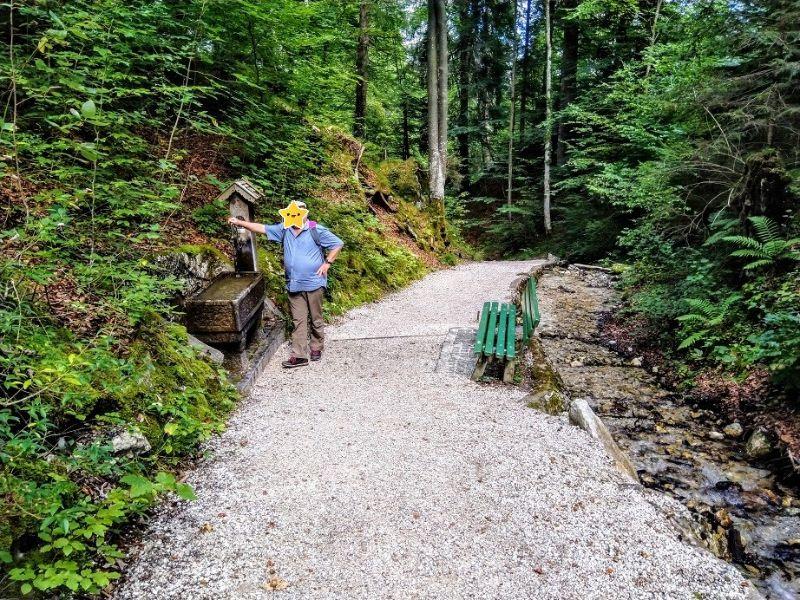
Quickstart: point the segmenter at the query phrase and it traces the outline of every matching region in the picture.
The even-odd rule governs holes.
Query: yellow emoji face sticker
[[[279,210],[279,213],[283,219],[283,228],[285,229],[294,226],[302,229],[304,220],[309,213],[308,209],[301,207],[294,200],[285,208]]]

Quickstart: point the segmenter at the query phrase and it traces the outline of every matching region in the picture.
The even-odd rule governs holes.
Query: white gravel
[[[483,301],[506,298],[510,282],[533,262],[474,263],[435,273],[407,289],[373,305],[352,311],[343,322],[331,328],[323,362],[285,372],[279,364],[286,351],[277,354],[247,400],[232,418],[227,433],[210,445],[216,454],[189,476],[199,499],[165,512],[153,522],[116,595],[118,599],[263,598],[278,595],[301,598],[740,598],[749,592],[736,569],[683,542],[640,490],[617,473],[599,446],[580,429],[522,406],[519,390],[501,385],[473,384],[465,376],[434,372],[440,347],[449,327],[474,327]]]

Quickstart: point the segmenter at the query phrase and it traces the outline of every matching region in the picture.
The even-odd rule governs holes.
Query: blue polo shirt
[[[265,233],[269,241],[279,242],[283,241],[284,253],[284,264],[286,275],[288,291],[292,293],[299,292],[309,292],[327,286],[327,277],[318,276],[316,272],[324,262],[325,257],[308,230],[309,226],[307,222],[297,236],[291,228],[284,230],[283,225],[279,223],[271,225],[265,225]],[[327,250],[331,250],[344,245],[343,241],[322,225],[317,224],[316,228],[318,232],[321,246]]]

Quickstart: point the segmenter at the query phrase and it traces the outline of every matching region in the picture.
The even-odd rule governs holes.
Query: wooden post
[[[507,384],[513,383],[515,372],[516,360],[512,359],[506,361],[503,377],[503,382]]]
[[[472,374],[471,376],[471,380],[476,381],[480,380],[483,376],[490,359],[483,355],[479,356]]]

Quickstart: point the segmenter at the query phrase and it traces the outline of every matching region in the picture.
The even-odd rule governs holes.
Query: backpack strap
[[[317,222],[308,220],[308,230],[313,240],[319,249],[323,256],[323,259],[325,256],[325,250],[321,242],[321,237],[318,229],[317,228]],[[281,234],[281,239],[280,241],[285,250],[286,229],[282,229]]]
[[[309,220],[309,231],[316,245],[318,246],[324,257],[325,255],[324,249],[321,243],[321,237],[318,229],[317,228],[317,223]]]

